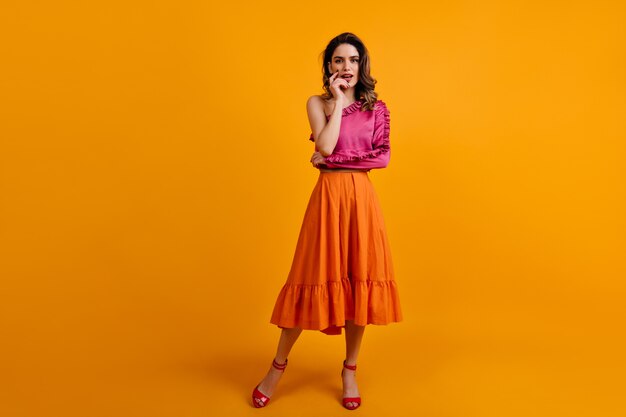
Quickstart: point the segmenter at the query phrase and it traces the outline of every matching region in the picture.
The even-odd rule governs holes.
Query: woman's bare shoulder
[[[330,112],[331,102],[325,98],[321,95],[311,95],[307,100],[307,108],[309,112],[313,111],[318,112],[320,111],[326,114]]]
[[[307,109],[310,113],[311,111],[318,112],[320,111],[325,112],[327,105],[327,103],[325,99],[320,95],[311,95],[307,100]]]
[[[307,106],[312,104],[315,105],[320,106],[324,106],[327,104],[327,100],[325,99],[320,95],[311,95],[307,100]]]

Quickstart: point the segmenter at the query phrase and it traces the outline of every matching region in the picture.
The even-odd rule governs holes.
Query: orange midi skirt
[[[367,171],[353,172],[320,172],[318,180],[312,192],[304,216],[288,278],[277,298],[270,322],[282,328],[299,327],[303,329],[318,330],[330,335],[339,335],[347,320],[353,320],[356,325],[376,324],[380,325],[401,321],[402,317],[397,286],[394,276],[390,247],[379,201]]]

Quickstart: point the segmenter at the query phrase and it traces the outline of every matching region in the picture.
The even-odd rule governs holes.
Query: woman
[[[388,241],[380,205],[368,173],[370,169],[387,167],[390,157],[389,134],[389,111],[374,91],[376,80],[371,77],[368,51],[358,37],[348,31],[332,39],[324,51],[323,76],[325,94],[311,96],[307,102],[307,111],[312,131],[309,139],[315,142],[315,150],[309,162],[319,170],[319,176],[307,206],[288,279],[277,298],[270,322],[282,328],[276,355],[268,372],[252,393],[253,406],[260,407],[267,405],[286,366],[288,354],[304,328],[337,336],[345,327],[346,355],[342,369],[344,407],[353,410],[360,406],[361,400],[355,378],[356,363],[366,324],[385,324],[401,321],[401,312]]]

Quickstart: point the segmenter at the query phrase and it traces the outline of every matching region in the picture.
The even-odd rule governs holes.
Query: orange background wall
[[[270,364],[279,331],[268,322],[274,300],[288,273],[302,216],[318,174],[308,161],[313,149],[305,107],[307,97],[321,92],[319,53],[333,36],[348,30],[360,36],[370,50],[377,91],[390,108],[392,157],[389,168],[370,172],[383,207],[405,314],[404,323],[367,329],[359,363],[359,386],[364,399],[361,415],[472,417],[555,416],[623,416],[626,230],[626,56],[625,7],[622,1],[515,1],[383,2],[365,1],[344,3],[156,1],[3,2],[0,8],[1,61],[0,74],[0,416],[191,416],[256,415],[247,398]],[[338,416],[343,339],[305,331],[295,348],[268,415]]]

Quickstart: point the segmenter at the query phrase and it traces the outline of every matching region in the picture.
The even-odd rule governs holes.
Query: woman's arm
[[[330,117],[327,122],[324,110],[323,99],[315,94],[307,100],[307,112],[314,142],[316,143],[316,148],[323,156],[327,156],[331,155],[337,143],[340,131],[342,115],[342,105],[339,101],[335,101],[334,107]]]
[[[326,158],[325,163],[328,168],[343,168],[366,169],[386,168],[388,164],[390,159],[390,150],[386,150],[385,152],[378,154],[378,156],[371,158],[355,160],[349,160],[341,162],[331,162]]]

